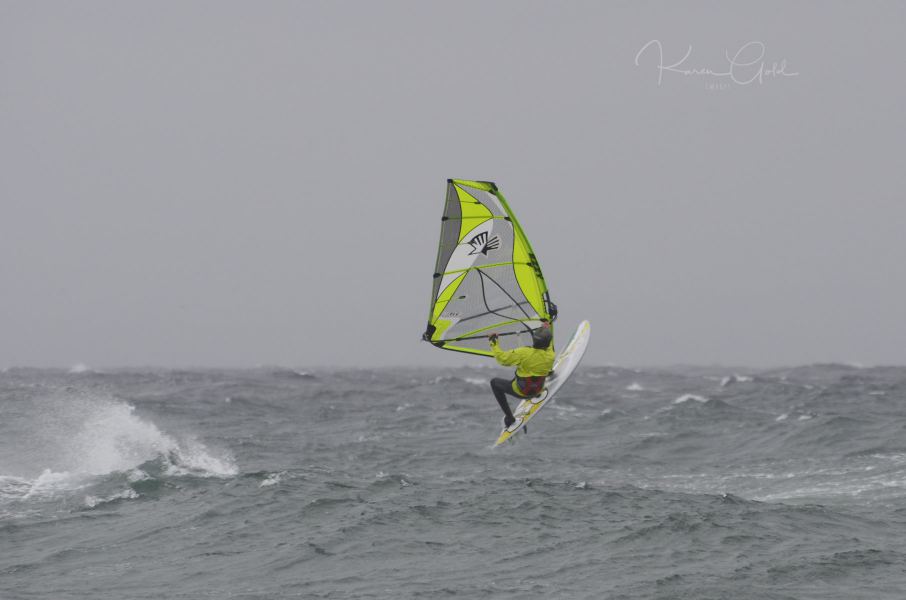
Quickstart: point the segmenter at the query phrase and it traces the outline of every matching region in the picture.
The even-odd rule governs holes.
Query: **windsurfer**
[[[497,362],[504,366],[516,366],[515,378],[511,380],[500,378],[493,378],[490,383],[492,391],[504,415],[504,427],[509,427],[515,420],[505,395],[510,395],[520,399],[535,397],[543,391],[545,379],[551,371],[555,357],[552,345],[553,338],[549,323],[545,321],[542,326],[532,332],[533,344],[508,351],[500,350],[497,334],[490,334],[489,339],[490,347]]]

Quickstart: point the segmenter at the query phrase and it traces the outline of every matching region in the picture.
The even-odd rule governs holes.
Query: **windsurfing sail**
[[[427,330],[422,338],[443,349],[492,356],[487,338],[490,333],[499,334],[502,348],[532,345],[531,332],[556,317],[556,309],[550,301],[548,290],[538,261],[525,234],[503,196],[492,182],[451,179],[447,183],[447,192],[435,269]]]

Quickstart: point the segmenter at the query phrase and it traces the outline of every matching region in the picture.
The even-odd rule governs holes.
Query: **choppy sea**
[[[493,449],[501,416],[488,387],[489,378],[507,373],[499,368],[351,370],[113,370],[105,372],[10,369],[0,373],[0,597],[4,600],[278,598],[395,599],[411,598],[814,599],[906,599],[906,368],[860,368],[843,365],[817,365],[770,371],[715,368],[630,369],[614,367],[580,368],[555,399],[513,443]]]

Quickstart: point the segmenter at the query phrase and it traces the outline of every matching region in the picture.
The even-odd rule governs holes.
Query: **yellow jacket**
[[[495,339],[491,344],[491,349],[497,362],[504,366],[516,366],[516,377],[532,377],[547,376],[553,367],[555,356],[552,345],[545,349],[537,349],[529,346],[521,347],[508,351],[502,351]]]

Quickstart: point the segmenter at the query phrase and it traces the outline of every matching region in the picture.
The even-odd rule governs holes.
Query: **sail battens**
[[[509,218],[505,216],[462,216],[460,217],[448,217],[442,220],[456,220],[477,219],[501,219],[506,220]]]
[[[455,273],[460,273],[473,270],[479,270],[515,265],[520,265],[531,266],[531,263],[526,263],[522,262],[518,263],[514,262],[500,262],[502,263],[497,263],[475,266],[470,267],[462,269],[447,271],[442,274],[445,275]]]

